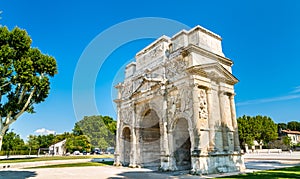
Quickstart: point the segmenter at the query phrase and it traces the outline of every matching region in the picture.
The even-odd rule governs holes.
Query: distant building
[[[49,147],[49,154],[52,155],[65,155],[66,153],[66,139],[64,139],[64,140],[54,144]]]
[[[291,143],[294,144],[300,143],[300,131],[283,130],[282,130],[281,130],[279,135],[282,137],[283,136],[287,136],[291,138]]]

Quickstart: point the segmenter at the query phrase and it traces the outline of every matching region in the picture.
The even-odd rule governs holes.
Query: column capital
[[[237,94],[235,93],[229,93],[230,95],[229,94],[230,99],[234,99],[235,95]]]

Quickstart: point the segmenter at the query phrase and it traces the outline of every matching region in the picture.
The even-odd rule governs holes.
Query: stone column
[[[236,116],[236,112],[234,98],[234,94],[231,94],[229,98],[230,100],[230,104],[232,125],[234,132],[234,150],[236,151],[240,151],[240,145],[238,133],[238,126]]]
[[[213,117],[213,104],[212,93],[212,89],[209,89],[205,92],[207,92],[208,111],[208,116],[209,132],[209,151],[215,151],[215,119]]]
[[[161,143],[162,141],[161,147],[162,145],[161,154],[161,169],[165,171],[170,170],[172,170],[172,167],[170,161],[170,152],[169,148],[170,146],[168,140],[169,137],[167,132],[168,132],[167,126],[168,122],[168,113],[167,98],[165,90],[165,86],[163,86],[161,90],[162,90],[163,100],[163,105],[162,109],[163,113],[162,120],[162,133],[163,131],[161,138],[162,138]]]
[[[224,91],[220,91],[219,94],[220,113],[221,121],[222,134],[223,144],[223,149],[224,151],[228,151],[229,147],[228,142],[228,136],[227,132],[228,132],[226,124],[227,122],[225,116],[226,118],[225,112],[224,99],[225,95]]]
[[[120,103],[118,103],[117,106],[117,129],[116,133],[117,131],[116,136],[116,147],[114,155],[114,164],[112,165],[117,166],[121,166],[120,159],[120,136],[122,132],[123,131],[119,131],[121,130],[120,121],[121,120],[120,117],[121,116],[120,113]]]
[[[129,167],[135,168],[136,166],[136,150],[137,144],[136,146],[137,141],[136,136],[136,113],[135,104],[131,104],[134,106],[131,106],[132,113],[131,117],[132,115],[132,120],[131,127],[132,125],[131,136],[131,145],[130,162]]]
[[[172,171],[177,170],[176,161],[174,157],[174,151],[175,153],[174,148],[173,133],[174,131],[172,130],[174,129],[168,131],[168,136],[169,152],[169,162],[168,166],[169,164],[169,169]]]
[[[199,98],[198,100],[199,91],[198,84],[193,84],[192,95],[192,101],[193,101],[192,105],[193,109],[192,108],[193,114],[193,123],[195,124],[193,132],[194,140],[194,150],[201,150],[200,137],[200,130],[199,113]],[[189,127],[191,127],[190,125]]]
[[[162,125],[163,129],[163,149],[165,153],[165,155],[169,155],[168,137],[167,130],[168,113],[167,98],[165,90],[165,86],[162,87],[163,95],[162,93],[163,97],[163,112],[162,121],[163,127]]]

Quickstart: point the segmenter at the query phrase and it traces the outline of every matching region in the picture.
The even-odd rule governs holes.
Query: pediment
[[[221,81],[232,85],[236,84],[239,80],[221,65],[218,63],[212,63],[210,64],[209,64],[193,66],[187,69],[189,73],[194,74],[200,75],[207,78],[217,81]]]

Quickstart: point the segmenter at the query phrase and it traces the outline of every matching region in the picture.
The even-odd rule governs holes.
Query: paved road
[[[174,178],[199,178],[199,176],[193,176],[188,174],[188,171],[175,172],[163,173],[158,172],[154,172],[148,169],[137,169],[122,167],[104,166],[106,167],[84,167],[62,168],[55,168],[33,169],[5,169],[0,171],[0,179],[23,179],[27,178],[56,179],[64,178],[62,179],[86,179],[84,178],[93,179],[100,179],[105,178],[112,179],[131,178],[135,179],[140,178],[153,178],[157,179]],[[247,172],[251,172],[257,170],[261,170],[300,165],[300,153],[294,153],[289,155],[287,154],[245,154],[245,163],[247,168]],[[226,175],[225,174],[221,175],[216,175],[202,176],[202,178],[213,178]]]

